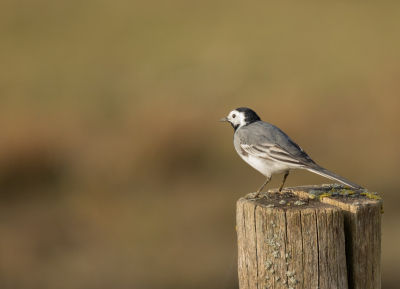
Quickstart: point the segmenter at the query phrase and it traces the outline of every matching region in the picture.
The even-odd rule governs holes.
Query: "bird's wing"
[[[241,142],[240,145],[242,151],[246,153],[255,157],[263,158],[272,160],[283,163],[287,163],[287,164],[303,166],[304,164],[303,162],[295,157],[278,145],[265,143],[261,144],[248,144]]]
[[[293,141],[282,131],[274,125],[260,121],[242,128],[237,132],[236,143],[240,145],[240,150],[256,157],[265,158],[292,165],[307,166],[315,164],[313,160],[309,157],[305,151]]]

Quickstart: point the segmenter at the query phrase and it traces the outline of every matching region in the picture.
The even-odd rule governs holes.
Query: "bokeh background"
[[[257,189],[265,179],[237,156],[232,144],[233,129],[227,124],[217,122],[234,108],[245,106],[252,108],[266,121],[279,126],[307,151],[317,163],[373,191],[379,192],[384,199],[382,263],[383,288],[399,288],[400,231],[399,188],[400,156],[400,1],[259,1],[217,0],[189,1],[135,0],[97,1],[3,0],[0,7],[0,288],[13,289],[90,288],[211,288],[237,288],[236,263],[235,203],[242,196]],[[297,171],[288,176],[287,186],[329,183],[326,179],[308,172]],[[275,176],[269,188],[278,187],[283,176]]]

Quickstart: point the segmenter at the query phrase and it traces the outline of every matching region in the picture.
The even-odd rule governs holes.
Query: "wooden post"
[[[338,185],[288,188],[280,193],[275,190],[261,195],[256,199],[242,198],[237,202],[238,263],[239,285],[240,289],[288,288],[339,289],[354,288],[377,289],[381,288],[380,269],[381,208],[382,203],[377,195],[363,192],[355,192]]]

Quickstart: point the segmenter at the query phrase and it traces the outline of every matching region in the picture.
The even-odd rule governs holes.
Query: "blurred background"
[[[236,261],[235,203],[240,197],[259,188],[265,178],[240,159],[232,145],[233,130],[229,124],[217,122],[233,109],[243,106],[253,108],[263,120],[277,125],[301,145],[317,163],[381,195],[385,201],[385,212],[383,216],[382,259],[383,288],[399,288],[400,230],[399,190],[400,154],[399,146],[400,136],[400,1],[393,1],[264,1],[130,1],[124,0],[50,1],[3,0],[0,9],[0,288],[83,288],[179,288],[237,288]],[[329,180],[308,172],[296,171],[288,177],[287,186],[328,183]],[[283,177],[277,175],[267,188],[277,188]]]

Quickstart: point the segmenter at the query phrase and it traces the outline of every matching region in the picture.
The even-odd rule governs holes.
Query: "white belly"
[[[298,167],[293,166],[289,166],[285,164],[270,160],[256,157],[250,155],[246,156],[239,154],[245,162],[246,162],[251,166],[266,176],[271,176],[272,174],[283,173],[290,171],[290,170],[298,168]]]

